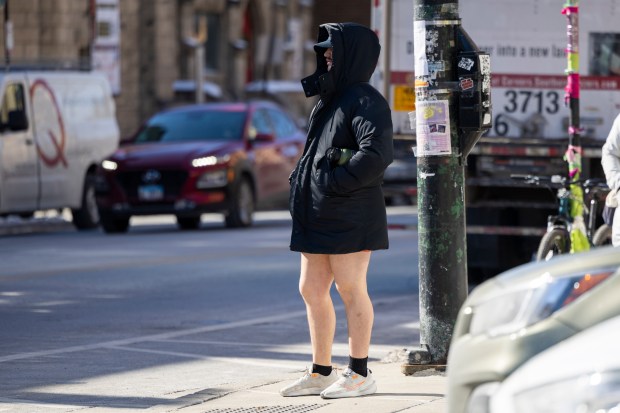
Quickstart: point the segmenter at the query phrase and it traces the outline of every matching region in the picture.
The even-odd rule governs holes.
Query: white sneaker
[[[285,397],[308,395],[318,395],[327,388],[338,380],[336,369],[333,369],[329,376],[324,376],[318,373],[312,373],[310,369],[302,377],[293,383],[281,389],[280,394]]]
[[[348,368],[337,381],[320,393],[321,397],[325,399],[329,399],[355,397],[372,394],[376,392],[377,388],[375,381],[370,370],[368,370],[367,377],[361,376]]]

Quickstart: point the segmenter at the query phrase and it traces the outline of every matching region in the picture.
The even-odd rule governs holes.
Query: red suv
[[[205,212],[224,212],[227,227],[245,227],[251,225],[257,202],[286,197],[289,189],[288,177],[302,152],[306,135],[280,107],[270,102],[257,101],[241,103],[213,103],[180,107],[160,112],[147,121],[131,140],[124,143],[117,151],[102,162],[98,170],[96,184],[96,197],[103,230],[109,233],[127,231],[131,215],[175,214],[180,229],[196,229],[200,224],[201,214]]]

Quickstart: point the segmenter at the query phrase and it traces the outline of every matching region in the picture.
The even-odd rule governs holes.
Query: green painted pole
[[[416,365],[445,365],[454,325],[459,310],[467,295],[467,266],[464,188],[464,157],[459,142],[457,93],[454,85],[458,83],[456,63],[457,28],[460,24],[458,2],[454,0],[414,0],[414,31],[416,118],[416,142],[418,202],[419,268],[420,326],[420,348],[408,352],[409,367]],[[408,365],[403,365],[403,373],[408,374]]]

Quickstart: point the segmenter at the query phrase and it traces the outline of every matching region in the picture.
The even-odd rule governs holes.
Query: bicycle
[[[536,256],[537,261],[548,260],[559,254],[569,253],[571,249],[571,231],[574,224],[570,212],[570,202],[582,202],[584,214],[584,225],[586,229],[586,236],[591,248],[611,242],[611,227],[604,223],[598,228],[596,228],[599,206],[606,198],[609,188],[603,179],[595,178],[572,181],[565,177],[559,175],[545,176],[513,174],[510,179],[521,180],[527,184],[546,187],[553,192],[557,188],[556,196],[558,200],[558,215],[549,215],[547,223],[547,230],[540,241]],[[584,198],[589,200],[589,206],[586,207],[585,201],[576,199],[571,193],[570,187],[575,184],[580,185],[584,193]]]
[[[612,208],[605,206],[602,213],[604,222],[595,232],[592,238],[592,243],[597,246],[608,245],[612,245],[612,223],[616,208]]]

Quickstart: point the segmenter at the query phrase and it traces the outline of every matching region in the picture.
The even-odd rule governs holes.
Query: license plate
[[[164,195],[163,187],[160,185],[144,185],[138,187],[138,196],[140,200],[147,201],[157,201],[163,199]]]

